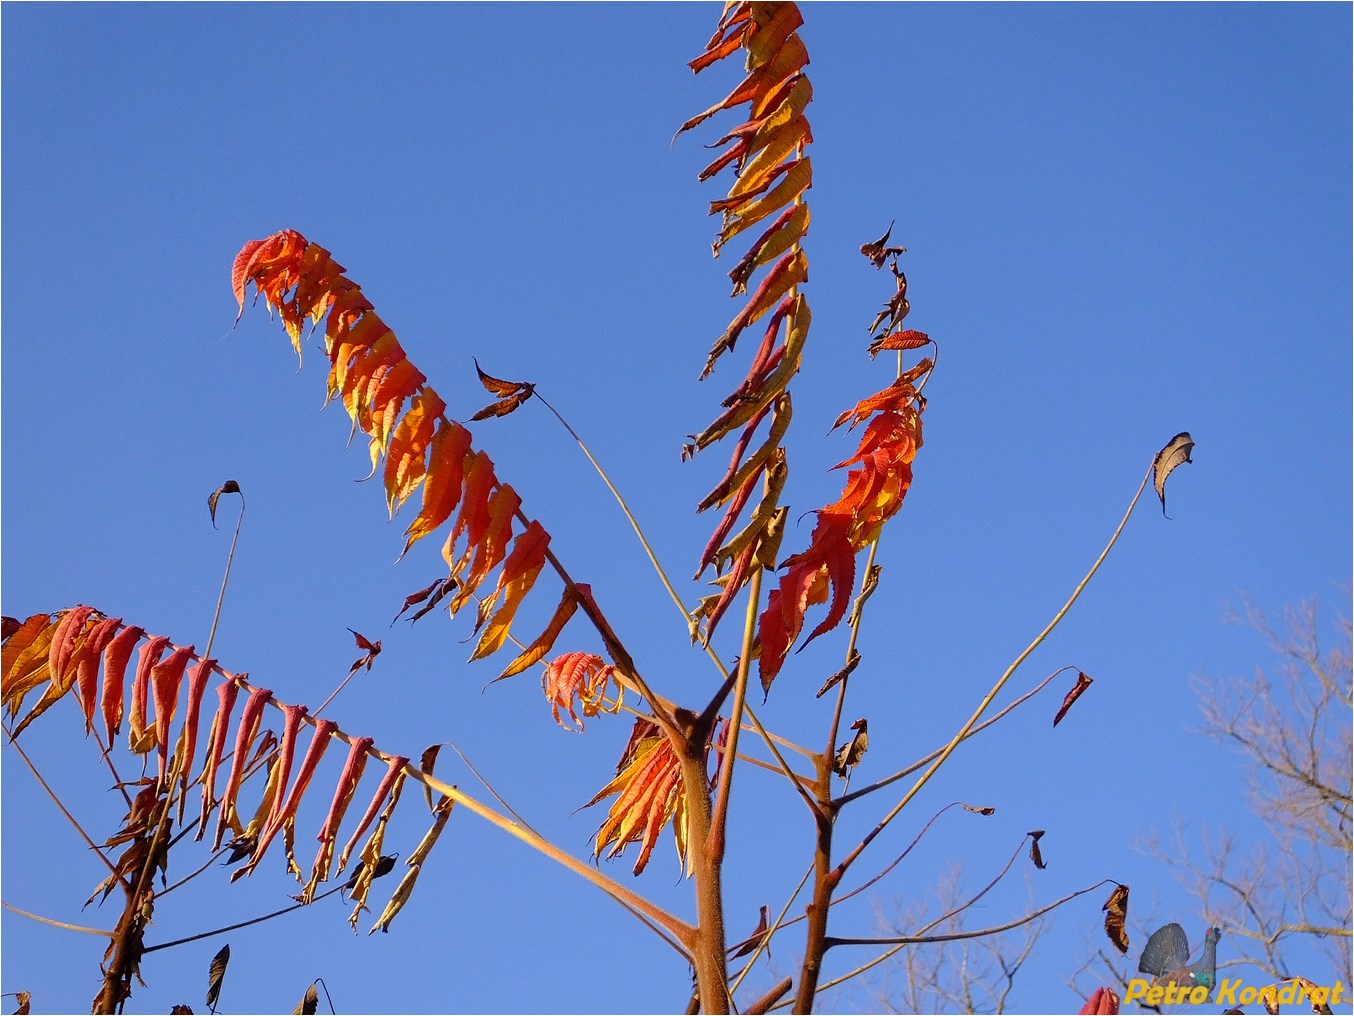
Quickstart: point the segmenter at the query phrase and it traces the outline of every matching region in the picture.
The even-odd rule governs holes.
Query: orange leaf
[[[166,778],[168,761],[169,733],[176,710],[178,695],[187,664],[193,653],[193,647],[177,647],[169,658],[154,666],[151,676],[152,693],[156,715],[155,728],[159,751],[159,775],[162,782]]]
[[[732,238],[796,199],[812,185],[812,171],[810,158],[806,156],[789,163],[786,171],[778,183],[760,198],[742,205],[735,211],[726,213],[724,222],[714,246],[717,251]]]
[[[749,67],[757,67],[771,59],[797,28],[803,26],[803,18],[795,3],[791,2],[775,3],[753,3],[751,10],[753,26],[745,41]]]
[[[94,624],[80,648],[76,665],[79,703],[86,720],[86,736],[93,731],[93,723],[98,701],[98,674],[101,655],[121,625],[121,618],[106,618]]]
[[[384,484],[387,495],[388,510],[392,516],[423,480],[427,472],[427,454],[438,419],[445,410],[445,404],[432,390],[425,387],[416,396],[391,437],[384,474]]]
[[[264,707],[272,697],[271,691],[263,688],[254,688],[246,702],[239,721],[231,767],[226,786],[221,798],[220,809],[212,851],[220,848],[226,826],[236,817],[236,800],[246,766],[249,750],[257,733]]]
[[[500,680],[520,673],[543,658],[553,647],[555,642],[565,626],[577,610],[580,600],[573,587],[566,587],[560,602],[543,632],[512,661],[494,681]],[[575,588],[590,592],[590,588],[581,584]]]
[[[480,625],[500,596],[506,592],[503,604],[492,616],[470,659],[478,659],[497,651],[507,638],[513,618],[522,600],[534,583],[544,565],[550,537],[534,519],[514,540],[513,548],[504,564],[495,591],[480,606],[477,619]]]
[[[486,453],[482,451],[471,455],[465,470],[465,481],[459,513],[443,548],[443,556],[451,571],[452,576],[459,580],[473,551],[477,548],[489,519],[489,500],[496,482],[492,462]],[[455,547],[462,532],[467,534],[466,549],[459,559],[455,555]]]
[[[867,351],[873,359],[880,351],[891,350],[899,350],[904,351],[920,347],[931,342],[928,335],[919,331],[911,330],[892,332],[881,338],[872,340]]]
[[[441,420],[431,442],[427,476],[423,490],[421,511],[405,532],[408,538],[401,556],[417,541],[438,528],[448,519],[460,500],[466,461],[471,453],[471,434],[459,424]]]
[[[323,825],[317,836],[320,846],[305,893],[307,900],[313,898],[314,890],[320,881],[328,881],[336,837],[343,818],[359,783],[368,758],[368,751],[373,743],[372,737],[353,738]]]
[[[639,718],[631,741],[622,757],[617,776],[589,802],[590,806],[613,794],[617,796],[595,838],[595,852],[599,857],[604,848],[610,847],[607,857],[616,857],[631,843],[641,843],[641,851],[633,870],[637,876],[645,868],[663,825],[677,817],[679,809],[684,813],[684,795],[680,777],[680,764],[668,740],[647,719]],[[679,854],[685,862],[685,828],[678,836]]]
[[[230,718],[239,688],[233,681],[226,681],[217,686],[218,707],[213,720],[201,776],[203,802],[196,840],[201,840],[206,832],[208,817],[215,802],[214,792],[216,778],[223,755],[229,728]]]
[[[17,715],[26,694],[47,679],[50,669],[48,664],[51,641],[57,627],[46,613],[31,615],[3,644],[3,677],[0,691],[9,718]]]

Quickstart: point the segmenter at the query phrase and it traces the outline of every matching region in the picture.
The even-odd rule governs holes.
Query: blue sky
[[[322,701],[354,658],[349,626],[385,640],[385,654],[332,710],[342,726],[409,755],[450,738],[525,816],[582,856],[601,814],[575,811],[608,779],[630,724],[596,720],[582,737],[554,728],[532,674],[481,691],[494,665],[465,666],[467,618],[385,627],[404,596],[443,569],[433,546],[394,564],[405,522],[390,523],[340,409],[320,413],[324,361],[310,348],[301,373],[280,327],[257,307],[231,332],[230,260],[244,242],[290,226],[333,251],[461,419],[483,404],[470,356],[499,377],[533,379],[607,464],[674,576],[688,575],[714,521],[690,510],[724,468],[723,449],[683,466],[677,453],[741,375],[735,362],[697,384],[706,349],[734,313],[705,205],[724,191],[695,179],[729,114],[669,146],[675,127],[728,92],[738,68],[687,71],[718,20],[718,5],[5,5],[3,47],[3,609],[19,617],[85,602],[182,643],[206,641],[232,522],[213,532],[203,501],[227,477],[240,481],[250,505],[214,655],[293,701]],[[1105,877],[1133,885],[1135,914],[1199,926],[1167,870],[1130,849],[1134,839],[1172,824],[1251,831],[1236,758],[1197,735],[1191,673],[1247,673],[1267,661],[1260,639],[1222,620],[1245,593],[1270,610],[1314,593],[1334,607],[1350,574],[1350,14],[1347,5],[839,5],[806,7],[815,145],[807,295],[815,315],[790,434],[792,520],[835,497],[850,440],[825,434],[835,414],[891,379],[865,356],[866,327],[892,288],[855,251],[896,219],[916,327],[941,343],[912,494],[882,542],[883,586],[871,603],[848,713],[870,717],[871,746],[859,778],[886,774],[946,741],[998,674],[1053,614],[1104,544],[1157,449],[1181,429],[1195,436],[1195,462],[1172,477],[1171,520],[1144,501],[1096,581],[1007,695],[1070,663],[1097,681],[1055,733],[1048,725],[1062,686],[958,754],[858,868],[861,880],[891,860],[937,808],[954,799],[998,807],[993,818],[946,817],[892,877],[841,911],[833,930],[869,935],[892,902],[922,899],[953,862],[976,889],[998,869],[1027,829],[1044,828],[1048,867],[1029,882],[1041,902]],[[234,934],[223,1011],[289,1010],[313,978],[324,977],[340,1011],[670,1011],[686,1004],[687,971],[673,955],[594,889],[464,813],[455,815],[390,936],[352,937],[337,904]],[[715,682],[613,503],[554,420],[532,406],[474,431],[578,578],[589,582],[648,676],[673,698],[701,705]],[[111,925],[112,912],[78,908],[101,875],[9,750],[4,754],[3,898],[62,921]],[[809,822],[787,787],[748,771],[735,788],[728,900],[731,935],[752,927],[761,903],[777,909],[809,860]],[[3,991],[32,990],[35,1011],[80,1011],[95,994],[102,944],[4,914]],[[121,819],[69,705],[23,735],[47,775],[98,836]],[[292,886],[271,868],[234,887],[215,873],[163,901],[153,938],[161,941],[282,906]],[[1062,979],[1099,940],[1100,894],[1061,910],[1013,999],[1016,1010],[1076,1008]],[[761,714],[776,730],[817,744],[828,706],[811,695],[842,660],[844,634],[791,659]],[[148,958],[134,1011],[200,1004],[215,939]],[[687,914],[690,894],[664,841],[640,887]],[[1027,888],[1016,879],[974,918],[996,924],[1021,912]],[[892,802],[868,800],[842,819],[840,843],[861,835]],[[425,826],[415,807],[392,833],[408,854]],[[787,940],[758,985],[798,967]],[[865,991],[829,998],[829,1009],[872,1008]],[[807,518],[786,535],[787,550],[808,542]],[[544,593],[522,630],[554,605]],[[868,956],[832,956],[837,973]]]

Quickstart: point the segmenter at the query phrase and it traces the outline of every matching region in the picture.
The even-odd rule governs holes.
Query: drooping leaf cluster
[[[499,650],[507,639],[512,619],[546,562],[549,536],[540,524],[521,513],[521,499],[510,485],[499,480],[487,453],[473,450],[470,431],[447,416],[445,403],[409,359],[392,330],[379,317],[368,299],[326,250],[290,229],[247,243],[235,259],[231,283],[242,314],[249,284],[278,313],[297,353],[307,321],[316,329],[323,322],[324,348],[331,362],[326,399],[340,399],[356,430],[368,436],[373,476],[384,458],[382,479],[391,516],[421,488],[421,508],[406,530],[405,553],[414,543],[452,521],[441,552],[450,570],[452,615],[471,600],[496,566],[502,565],[496,585],[479,600],[475,629],[482,632],[471,658],[480,658]]]
[[[376,751],[370,737],[349,737],[332,720],[309,718],[307,707],[277,702],[270,690],[258,686],[162,636],[146,636],[143,630],[81,605],[54,615],[36,614],[9,628],[0,663],[0,700],[10,723],[15,736],[62,699],[73,696],[84,716],[86,733],[96,733],[104,746],[112,746],[126,724],[130,752],[156,758],[155,775],[145,778],[121,831],[109,839],[107,847],[125,846],[113,876],[100,887],[105,895],[140,869],[155,822],[175,799],[174,818],[182,825],[186,812],[199,840],[210,835],[213,850],[229,845],[233,880],[252,873],[280,835],[287,869],[303,884],[302,901],[312,900],[318,885],[345,870],[355,849],[367,872],[373,872],[380,859],[384,830],[406,774],[408,758]],[[297,812],[328,749],[337,741],[349,749],[316,837],[320,847],[307,873],[296,856]],[[367,805],[340,849],[338,836],[371,759],[386,766]],[[364,908],[371,876],[351,886],[355,921]],[[282,714],[281,738],[265,725],[265,711],[271,706]],[[244,786],[257,772],[263,788],[246,801]],[[214,681],[216,698],[214,710],[206,691]],[[397,910],[388,906],[381,923],[387,924]],[[41,688],[37,701],[25,711],[25,702]],[[186,805],[195,794],[201,803],[190,811]],[[374,833],[361,842],[380,814]]]

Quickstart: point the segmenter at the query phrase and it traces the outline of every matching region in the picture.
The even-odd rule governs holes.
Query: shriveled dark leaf
[[[1062,720],[1072,705],[1090,686],[1094,681],[1079,670],[1076,682],[1073,687],[1067,694],[1055,715],[1053,722],[1054,728]]]
[[[1189,432],[1181,432],[1173,437],[1156,455],[1153,466],[1154,486],[1161,501],[1164,516],[1166,507],[1165,487],[1168,476],[1181,464],[1192,462],[1191,454],[1194,444]]]
[[[398,860],[399,854],[395,853],[390,855],[381,855],[371,877],[373,881],[390,873],[393,869]],[[349,879],[344,888],[349,888],[355,885],[365,868],[365,862],[359,862]]]
[[[26,991],[19,991],[15,993],[17,1001],[17,1007],[13,1016],[27,1016],[30,1012],[30,1006],[31,994]]]
[[[911,309],[906,296],[907,290],[907,280],[904,272],[898,269],[896,263],[890,266],[896,280],[896,291],[873,321],[868,330],[873,337],[883,324],[885,334],[895,330]]]
[[[892,230],[894,223],[891,223],[889,228],[879,240],[861,245],[860,251],[877,269],[881,268],[889,256],[896,257],[906,252],[906,248],[897,246],[891,247],[886,246]]]
[[[850,769],[858,765],[861,759],[868,748],[868,724],[866,719],[862,718],[854,722],[850,729],[857,731],[850,741],[843,744],[838,750],[834,758],[833,767],[833,772],[841,777],[845,777]]]
[[[318,1004],[318,991],[316,982],[312,982],[306,991],[301,1001],[293,1012],[293,1016],[312,1016],[317,1012]]]
[[[171,1016],[193,1016],[193,1011],[189,1005],[179,1003],[173,1006],[170,1011]]]
[[[370,673],[375,658],[381,652],[382,644],[380,640],[373,642],[349,627],[349,632],[354,635],[357,648],[363,651],[364,655],[355,660],[351,666],[348,677],[352,677],[358,670],[364,668]]]
[[[215,513],[219,499],[222,495],[232,493],[241,493],[241,489],[236,480],[228,480],[222,485],[210,494],[208,500],[210,514],[212,523],[215,529]]]
[[[750,954],[755,951],[766,936],[768,929],[769,907],[763,904],[760,908],[760,919],[752,934],[740,942],[729,948],[729,959],[736,959]]]
[[[213,958],[209,967],[209,985],[206,997],[206,1005],[214,1012],[230,956],[230,948],[228,944],[222,947]]]
[[[518,408],[534,394],[534,384],[526,382],[511,382],[492,377],[483,371],[475,359],[475,367],[481,383],[490,393],[500,397],[499,401],[492,403],[480,410],[471,417],[472,422],[494,417],[505,416]]]
[[[961,807],[967,811],[984,816],[989,816],[995,814],[995,807],[989,806],[977,806],[961,803]]]
[[[861,657],[858,651],[853,650],[852,655],[846,666],[832,675],[817,692],[815,697],[820,698],[828,691],[851,674],[861,661]]]
[[[420,599],[426,598],[427,602],[409,618],[411,624],[417,621],[437,607],[446,596],[456,589],[459,584],[458,580],[450,576],[433,584],[436,588],[431,594],[425,593]],[[400,614],[411,605],[407,598],[405,607],[401,609]]]
[[[413,606],[424,601],[448,580],[443,578],[438,578],[427,586],[406,596],[402,606],[392,620],[392,625],[408,610]]]
[[[9,616],[0,617],[0,641],[6,641],[17,631],[23,626],[23,623],[16,618]]]
[[[426,776],[433,776],[435,764],[442,745],[438,743],[430,746],[421,754],[419,765],[419,771]],[[423,786],[425,799],[431,811],[436,812],[436,806],[432,799],[432,789],[425,783]]]
[[[1127,954],[1129,947],[1129,940],[1125,927],[1129,898],[1129,887],[1119,883],[1102,908],[1105,912],[1105,931],[1113,945],[1123,954]]]
[[[257,837],[247,835],[234,840],[229,845],[230,852],[223,864],[227,866],[238,862],[252,855],[257,845]]]
[[[1036,868],[1042,870],[1047,867],[1043,859],[1039,845],[1039,841],[1045,833],[1045,830],[1033,830],[1028,833],[1031,839],[1030,857]]]

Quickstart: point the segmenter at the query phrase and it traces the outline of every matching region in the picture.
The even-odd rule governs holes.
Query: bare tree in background
[[[1234,965],[1248,964],[1277,979],[1300,975],[1315,980],[1324,975],[1351,982],[1351,733],[1351,626],[1349,616],[1338,616],[1335,644],[1323,648],[1318,635],[1318,610],[1314,599],[1286,609],[1273,621],[1248,603],[1234,620],[1259,631],[1278,658],[1277,665],[1247,678],[1194,678],[1203,716],[1202,732],[1235,748],[1246,761],[1252,811],[1269,832],[1268,841],[1245,853],[1231,832],[1212,837],[1201,854],[1149,843],[1151,853],[1173,865],[1182,882],[1202,904],[1204,921],[1224,928]],[[1286,952],[1299,941],[1329,960],[1328,972],[1292,968]]]
[[[880,1011],[892,1013],[1004,1013],[1019,970],[1031,954],[1045,927],[1045,919],[1041,918],[1019,928],[980,938],[912,945],[904,948],[897,961],[889,965],[887,975],[874,994]],[[911,929],[925,927],[931,935],[953,935],[968,931],[962,911],[968,899],[961,886],[962,867],[955,865],[934,890],[940,919],[928,917],[929,907],[924,903],[911,904],[892,917],[879,922],[901,936]]]
[[[1246,968],[1276,982],[1300,975],[1318,983],[1351,982],[1351,770],[1351,721],[1354,709],[1351,687],[1351,618],[1338,615],[1334,645],[1323,647],[1318,635],[1318,607],[1314,599],[1284,610],[1273,620],[1249,604],[1228,620],[1247,625],[1262,635],[1278,659],[1270,669],[1257,668],[1253,677],[1196,677],[1192,682],[1201,705],[1202,732],[1235,749],[1244,758],[1252,811],[1269,834],[1248,850],[1231,830],[1216,833],[1190,845],[1179,828],[1168,847],[1154,835],[1143,844],[1147,854],[1170,865],[1187,891],[1199,902],[1201,923],[1222,927],[1228,957],[1218,967]],[[1102,984],[1108,975],[1122,982],[1134,973],[1101,949],[1069,983],[1085,996],[1084,977]],[[1330,966],[1312,970],[1313,957],[1323,957]]]

